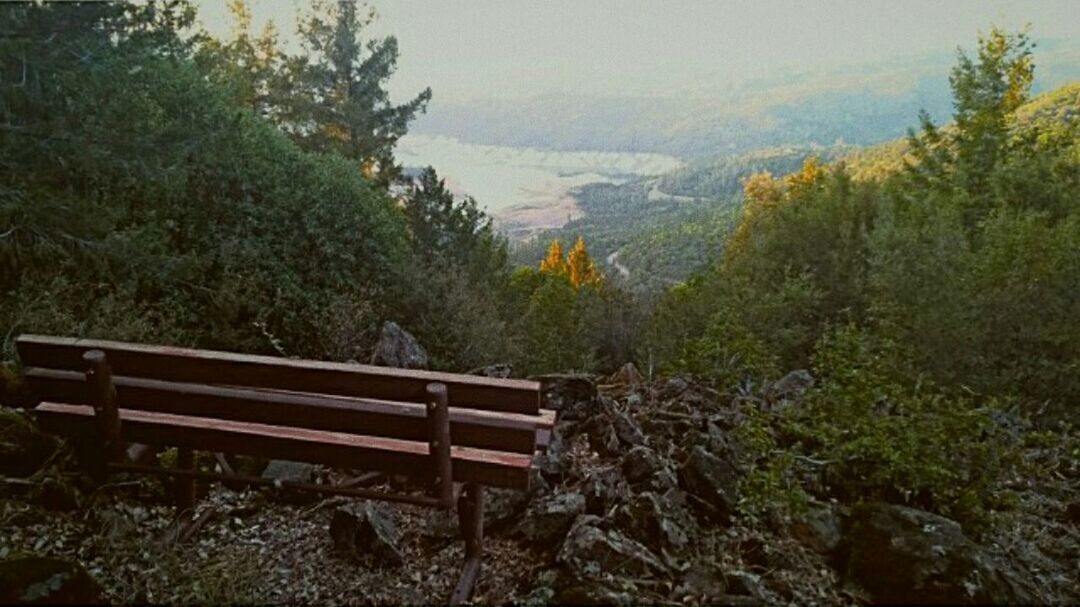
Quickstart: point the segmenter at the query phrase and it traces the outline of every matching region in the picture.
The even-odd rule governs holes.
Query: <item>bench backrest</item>
[[[431,384],[445,384],[449,405],[451,443],[455,451],[454,477],[465,476],[477,460],[492,470],[501,467],[515,470],[479,475],[506,480],[489,484],[512,486],[521,485],[523,455],[530,459],[537,448],[537,436],[554,423],[554,412],[540,409],[539,382],[272,357],[75,338],[23,335],[15,341],[25,373],[38,401],[89,406],[83,354],[91,349],[104,352],[111,370],[121,417],[141,432],[168,445],[171,439],[163,415],[208,418],[204,428],[188,427],[182,439],[199,436],[201,446],[249,435],[226,431],[229,422],[264,425],[274,430],[244,446],[249,450],[300,450],[298,459],[334,459],[332,446],[298,448],[305,429],[343,434],[341,459],[349,459],[347,445],[372,444],[373,448],[424,455],[430,435],[425,389]],[[75,417],[76,409],[54,409],[60,411]],[[370,437],[366,443],[358,443],[354,437]],[[146,416],[156,413],[155,426]],[[283,457],[277,451],[266,455]],[[305,449],[320,450],[308,455]]]

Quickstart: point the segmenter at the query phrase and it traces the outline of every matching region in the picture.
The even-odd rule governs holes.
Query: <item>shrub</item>
[[[821,484],[806,489],[846,501],[880,500],[910,505],[957,519],[977,531],[985,527],[994,511],[1009,503],[1000,481],[1010,476],[1019,462],[1017,450],[1008,444],[990,413],[1000,405],[992,401],[979,407],[969,399],[946,393],[926,383],[908,389],[891,371],[892,362],[903,355],[890,344],[876,339],[858,328],[847,326],[827,332],[815,349],[812,363],[819,382],[800,406],[787,408],[771,418],[751,420],[751,434],[754,424],[770,423],[776,430],[775,452],[759,453],[759,466],[768,472],[750,477],[761,486],[747,488],[759,494],[774,489],[784,480],[799,476],[793,467],[796,460],[822,467]],[[773,469],[782,462],[788,470]]]

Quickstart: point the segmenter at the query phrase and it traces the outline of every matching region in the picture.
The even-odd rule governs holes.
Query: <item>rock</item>
[[[628,530],[638,539],[644,542],[647,546],[663,555],[680,552],[690,543],[687,531],[691,524],[690,517],[681,506],[668,498],[646,490],[630,499],[628,504],[623,507],[617,520],[621,523],[620,527]]]
[[[831,554],[838,546],[842,538],[842,528],[843,522],[839,513],[834,507],[827,504],[810,504],[807,511],[803,514],[796,516],[789,526],[789,533],[798,541],[815,552],[824,555]]]
[[[1075,500],[1066,505],[1065,510],[1065,520],[1074,525],[1075,526],[1080,526],[1080,500]]]
[[[554,569],[548,569],[541,572],[535,577],[531,591],[518,603],[523,607],[529,607],[533,606],[537,607],[544,606],[551,604],[556,592],[554,588],[558,577],[558,572]]]
[[[635,446],[622,459],[622,471],[627,480],[633,484],[650,478],[662,469],[663,463],[655,452],[647,446]]]
[[[621,453],[621,444],[616,431],[612,424],[600,417],[594,417],[585,425],[590,447],[594,451],[603,456],[619,456]]]
[[[330,534],[336,550],[345,555],[362,557],[379,567],[398,567],[404,563],[404,557],[398,544],[399,539],[396,527],[389,513],[370,501],[359,504],[349,504],[336,509],[330,524]]]
[[[51,457],[57,447],[56,441],[51,437],[40,432],[35,424],[24,415],[16,410],[0,407],[0,475],[19,478],[24,478],[32,475]]]
[[[925,511],[889,504],[864,504],[853,509],[850,520],[845,527],[838,558],[839,571],[848,579],[857,583],[869,593],[873,602],[881,603],[1012,604],[1033,602],[1033,597],[1022,585],[1018,574],[993,558],[965,536],[957,522]]]
[[[646,437],[639,425],[635,420],[626,413],[616,409],[613,414],[613,422],[612,426],[619,441],[628,446],[633,446],[644,445],[646,442]]]
[[[713,454],[727,461],[738,461],[740,455],[740,451],[735,441],[731,438],[731,434],[723,430],[716,424],[710,421],[706,424],[707,432],[707,448]]]
[[[675,589],[675,594],[683,603],[710,604],[722,604],[717,599],[726,593],[726,583],[716,563],[700,561],[694,561],[683,574],[678,585]]]
[[[630,492],[625,480],[616,468],[611,467],[594,471],[587,477],[582,485],[581,490],[586,500],[586,513],[602,516],[606,515],[610,508],[628,498]]]
[[[560,412],[560,420],[579,421],[594,416],[599,410],[598,394],[594,378],[590,375],[574,374],[550,374],[532,377],[541,382],[542,401],[545,408],[552,409]]]
[[[631,387],[635,387],[644,383],[644,378],[636,367],[632,362],[628,362],[621,367],[618,371],[610,377],[609,382],[613,384],[621,385]]]
[[[624,581],[621,585],[617,584],[618,580],[596,580],[580,581],[563,575],[560,579],[560,589],[550,604],[565,605],[599,605],[634,606],[641,603],[640,599],[632,582]]]
[[[559,545],[578,516],[586,512],[586,498],[581,494],[572,492],[551,495],[540,500],[531,506],[517,527],[517,533],[544,549],[554,549]]]
[[[730,463],[715,456],[699,445],[693,449],[687,461],[679,471],[679,481],[686,491],[711,506],[719,519],[724,522],[729,521],[738,501],[738,487],[739,473]]]
[[[766,392],[767,399],[773,403],[784,401],[799,401],[809,389],[813,387],[815,380],[809,371],[801,369],[792,371],[779,380],[769,386]]]
[[[0,604],[93,604],[100,603],[101,588],[80,563],[60,559],[32,556],[0,561]]]
[[[684,378],[678,377],[672,377],[660,385],[658,395],[662,400],[671,400],[677,397],[686,391],[690,386],[690,382]]]
[[[380,338],[375,347],[370,364],[409,369],[426,369],[429,363],[428,354],[420,345],[413,335],[403,329],[395,323],[388,321],[383,324]]]
[[[69,511],[78,508],[81,500],[81,496],[77,488],[70,482],[60,475],[45,477],[37,486],[32,493],[32,500],[49,510],[58,511]]]
[[[474,369],[468,372],[468,374],[503,379],[511,377],[513,370],[512,364],[504,363],[500,363]]]
[[[552,434],[547,449],[534,458],[535,466],[545,478],[557,482],[561,480],[564,473],[564,454],[565,450],[564,433],[567,424],[558,424],[552,430]]]
[[[767,595],[760,581],[760,576],[749,572],[741,571],[734,571],[725,574],[725,585],[729,594],[735,596],[748,596],[752,597],[758,601],[767,601]]]
[[[295,483],[311,483],[313,478],[314,468],[312,464],[282,460],[271,460],[262,473],[262,478],[274,481],[276,486],[280,486],[280,483],[288,482]]]
[[[557,556],[557,562],[563,566],[572,580],[585,581],[609,575],[635,578],[666,574],[667,568],[646,547],[617,530],[605,530],[600,527],[601,518],[591,515],[582,515],[575,520]]]

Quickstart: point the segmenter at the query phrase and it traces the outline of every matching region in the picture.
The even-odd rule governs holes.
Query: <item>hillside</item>
[[[1041,131],[1058,131],[1069,128],[1080,120],[1080,82],[1073,82],[1051,91],[1040,94],[1017,109],[1014,119],[1020,133],[1037,133]],[[863,148],[839,155],[838,159],[844,162],[852,177],[859,180],[883,178],[900,170],[903,166],[910,149],[906,139],[899,139]]]
[[[777,177],[796,172],[807,158],[814,156],[824,162],[842,162],[854,180],[881,180],[902,170],[910,147],[903,138],[872,146],[790,147],[764,149],[739,155],[696,160],[681,168],[650,179],[637,179],[620,186],[599,185],[582,187],[573,193],[586,215],[565,225],[562,229],[540,232],[535,243],[517,248],[515,261],[531,265],[538,262],[549,239],[571,240],[579,234],[586,237],[600,259],[618,251],[618,261],[627,271],[628,284],[645,292],[657,292],[686,279],[720,254],[725,239],[739,220],[743,182],[752,174],[767,171]],[[1072,83],[1035,97],[1017,110],[1015,118],[1020,133],[1063,129],[1080,120],[1080,83]],[[671,196],[684,197],[681,204],[672,203]],[[652,204],[644,204],[652,191]]]

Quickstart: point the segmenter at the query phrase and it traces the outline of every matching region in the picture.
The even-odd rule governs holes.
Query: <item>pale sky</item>
[[[1030,21],[1034,38],[1077,40],[1080,33],[1080,0],[835,0],[810,2],[749,0],[543,0],[377,0],[372,3],[380,15],[372,33],[396,35],[400,50],[398,69],[389,86],[395,100],[402,100],[431,85],[437,100],[456,102],[473,99],[526,97],[543,94],[659,95],[736,87],[747,79],[771,77],[794,70],[835,68],[892,59],[909,60],[952,51],[958,45],[972,49],[978,32],[996,24],[1015,30]],[[293,0],[253,0],[256,26],[271,17],[282,31],[292,34],[295,8]],[[203,22],[214,34],[227,31],[226,0],[199,0]]]

